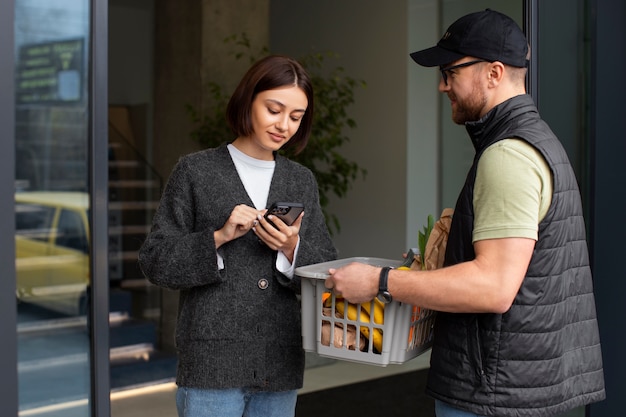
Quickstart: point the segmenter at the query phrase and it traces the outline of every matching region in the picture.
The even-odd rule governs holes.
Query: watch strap
[[[386,266],[381,269],[379,281],[379,294],[388,291],[388,276],[390,269],[393,269],[390,267]]]

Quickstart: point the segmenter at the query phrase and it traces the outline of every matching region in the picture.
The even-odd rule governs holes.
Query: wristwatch
[[[377,297],[380,301],[386,304],[390,303],[394,300],[392,296],[388,290],[388,274],[391,267],[383,267],[380,272],[379,287],[379,291]]]

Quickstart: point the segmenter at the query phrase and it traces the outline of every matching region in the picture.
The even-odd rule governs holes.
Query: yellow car
[[[58,312],[72,315],[83,314],[86,289],[90,281],[89,258],[89,232],[88,221],[89,201],[87,192],[17,192],[15,197],[16,233],[15,237],[16,257],[16,273],[17,277],[16,290],[18,300],[36,304]]]

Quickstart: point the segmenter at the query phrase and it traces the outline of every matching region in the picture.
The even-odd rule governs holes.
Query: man
[[[436,46],[410,54],[413,60],[425,67],[439,66],[442,76],[438,89],[450,99],[453,121],[464,125],[475,147],[476,155],[458,199],[448,240],[444,268],[432,271],[400,271],[354,263],[331,272],[325,285],[352,302],[365,302],[377,296],[438,310],[427,390],[436,401],[436,416],[548,416],[562,413],[572,408],[604,399],[605,395],[601,352],[580,196],[576,180],[564,149],[538,113],[531,97],[525,93],[525,76],[529,55],[527,39],[514,21],[501,13],[486,10],[461,17],[451,25]]]

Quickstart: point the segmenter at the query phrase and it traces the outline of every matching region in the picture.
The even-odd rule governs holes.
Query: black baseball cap
[[[516,67],[525,67],[529,64],[527,59],[528,49],[528,42],[523,32],[514,20],[503,14],[490,9],[465,15],[454,22],[447,30],[436,46],[426,49],[411,53],[411,58],[418,64],[426,67],[441,66],[468,56],[479,58],[490,62],[497,61]]]

